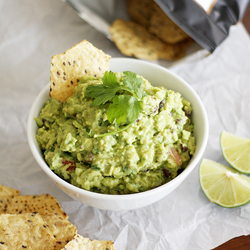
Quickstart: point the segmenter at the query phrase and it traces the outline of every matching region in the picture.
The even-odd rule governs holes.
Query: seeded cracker
[[[112,241],[98,240],[92,240],[88,238],[84,238],[84,237],[78,234],[74,237],[74,239],[69,242],[62,250],[114,250],[114,246]]]
[[[24,196],[8,196],[0,197],[0,214],[18,214],[18,215],[31,213],[39,215],[43,220],[43,226],[47,227],[51,232],[55,241],[54,250],[59,250],[69,242],[76,235],[77,231],[76,227],[68,221],[68,217],[66,213],[62,209],[55,198],[47,194],[37,196],[39,195],[30,196],[32,195]],[[15,218],[18,220],[19,217]],[[1,250],[1,244],[0,249]]]
[[[51,232],[46,226],[42,217],[38,214],[20,214],[16,215],[4,214],[0,216],[0,250],[21,250],[25,249],[32,250],[46,250],[50,249],[53,250],[55,249],[56,241]]]
[[[53,56],[51,61],[50,72],[50,96],[53,97],[62,102],[66,101],[68,97],[72,95],[74,87],[78,84],[78,82],[83,75],[98,76],[103,76],[104,72],[108,70],[110,62],[111,57],[100,50],[96,48],[90,43],[85,40],[71,48],[63,53]]]
[[[169,43],[173,44],[184,40],[189,37],[179,26],[175,24],[159,6],[159,5],[152,0],[147,0],[143,1],[139,0],[127,0],[127,11],[130,18],[134,21],[138,23],[147,28],[150,33],[155,35],[163,41]]]
[[[113,23],[110,28],[111,35],[116,45],[123,55],[132,56],[142,59],[151,60],[163,59],[172,60],[178,59],[184,56],[186,47],[185,44],[180,43],[176,44],[167,44],[158,39],[157,37],[149,33],[146,28],[134,22],[130,21],[126,21],[121,19],[116,19]]]
[[[6,186],[0,184],[0,197],[6,196],[10,196],[14,195],[12,196],[16,195],[20,195],[20,191],[15,189],[10,188]]]
[[[0,196],[0,214],[6,213],[7,209],[7,207],[11,201],[14,197],[15,196]]]
[[[153,0],[142,0],[144,1],[138,0],[128,0],[127,3],[127,11],[130,18],[134,21],[140,24],[145,27],[148,27],[152,11],[153,5]]]
[[[153,8],[151,12],[152,13],[150,18],[149,25],[149,32],[156,35],[159,38],[163,41],[167,43],[175,44],[176,43],[184,40],[189,37],[182,29],[171,20],[159,6],[158,4],[154,3],[153,4]]]
[[[48,215],[41,215],[41,216],[45,222],[45,224],[51,231],[56,241],[56,245],[55,250],[59,250],[63,247],[70,241],[72,240],[77,233],[77,230],[75,226],[68,221],[68,219],[62,218],[56,215],[46,216]]]
[[[48,194],[45,194],[41,195],[34,195],[20,196],[0,197],[0,214],[14,214],[31,213],[35,212],[44,215],[57,215],[62,218],[68,218],[68,215],[64,212],[59,204],[56,199],[52,196]]]

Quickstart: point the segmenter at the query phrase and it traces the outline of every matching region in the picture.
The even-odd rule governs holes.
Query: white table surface
[[[198,165],[186,180],[172,193],[165,198],[154,204],[138,210],[117,212],[105,211],[92,208],[73,200],[51,182],[35,161],[29,149],[26,134],[26,122],[30,108],[36,96],[49,81],[49,71],[51,56],[64,51],[82,40],[86,39],[99,48],[113,57],[122,56],[114,44],[79,18],[71,7],[59,0],[0,0],[0,183],[10,187],[20,189],[22,195],[49,193],[57,198],[72,223],[76,225],[80,234],[93,239],[114,240],[116,250],[150,249],[165,250],[165,249],[190,250],[211,249],[236,236],[250,234],[250,205],[232,209],[223,208],[209,202],[200,188],[198,177]],[[230,36],[216,50],[213,54],[203,58],[199,58],[199,53],[187,61],[169,68],[184,78],[195,90],[202,100],[208,114],[210,130],[208,144],[203,157],[225,164],[219,145],[219,136],[222,129],[250,139],[250,62],[250,40],[243,26],[239,24],[231,29]],[[166,61],[158,61],[152,63],[167,65]]]

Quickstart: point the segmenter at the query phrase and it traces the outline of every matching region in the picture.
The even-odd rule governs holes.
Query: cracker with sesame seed
[[[20,191],[19,190],[10,188],[6,186],[0,184],[0,197],[6,196],[19,195],[20,195]]]
[[[114,250],[114,245],[112,241],[100,240],[92,240],[88,238],[86,238],[78,234],[61,250]]]
[[[190,37],[176,24],[170,19],[157,3],[154,2],[152,8],[151,16],[149,22],[148,28],[149,32],[155,35],[163,41],[167,43],[175,44],[188,38]]]
[[[74,87],[78,84],[79,81],[82,76],[87,75],[97,77],[103,76],[105,71],[109,70],[109,66],[111,57],[95,47],[89,42],[85,40],[74,46],[63,53],[53,56],[51,61],[50,72],[50,96],[53,97],[62,102],[64,102],[72,95]]]
[[[56,249],[56,239],[54,238],[52,233],[48,227],[46,227],[45,222],[39,214],[34,214],[28,213],[26,214],[4,214],[0,215],[0,250],[7,250],[11,249],[20,250],[28,249],[37,250],[41,250]]]
[[[157,3],[152,0],[147,0],[143,1],[139,0],[127,0],[127,11],[130,18],[134,21],[138,23],[147,28],[150,33],[155,35],[164,42],[174,44],[184,40],[189,37],[178,25],[173,22]]]
[[[141,59],[152,60],[162,59],[173,60],[179,59],[185,55],[185,51],[188,45],[187,43],[168,44],[163,42],[154,35],[150,34],[146,28],[135,22],[131,21],[127,21],[120,19],[116,19],[113,23],[110,28],[111,35],[114,42],[120,51],[125,55],[129,56],[133,56]]]
[[[69,242],[76,235],[77,231],[76,227],[68,221],[68,217],[66,213],[62,209],[57,201],[53,196],[46,194],[38,196],[39,195],[15,196],[5,196],[0,198],[0,214],[17,214],[19,215],[32,213],[35,215],[40,215],[44,221],[43,225],[50,229],[55,240],[55,245],[54,250],[59,250]],[[0,247],[1,250],[1,244]]]
[[[75,225],[71,224],[68,220],[69,219],[59,217],[58,215],[41,215],[41,216],[45,222],[45,224],[51,231],[53,235],[56,240],[56,245],[55,250],[59,250],[63,247],[70,241],[72,240],[77,233],[77,229],[76,229]]]
[[[68,216],[63,210],[56,199],[52,196],[48,194],[43,194],[41,195],[32,195],[20,196],[22,195],[16,196],[11,196],[1,197],[0,200],[0,214],[14,214],[31,213],[35,212],[44,215],[57,215],[62,218],[68,218]]]
[[[127,0],[127,6],[126,4],[128,16],[134,21],[140,24],[145,27],[149,27],[149,23],[152,12],[153,5],[154,1],[152,0],[142,0],[144,1],[138,0]]]

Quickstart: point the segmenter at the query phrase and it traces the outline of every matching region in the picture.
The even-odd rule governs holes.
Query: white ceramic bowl
[[[152,85],[165,87],[181,93],[183,97],[190,101],[193,108],[192,119],[194,126],[194,133],[196,140],[196,150],[190,162],[185,170],[174,179],[167,183],[161,186],[151,190],[139,193],[123,195],[109,195],[96,193],[84,190],[70,184],[62,179],[52,172],[44,160],[43,155],[35,138],[38,128],[34,118],[38,116],[43,105],[49,98],[49,85],[45,86],[36,99],[30,111],[28,119],[27,130],[28,142],[34,157],[44,172],[66,193],[75,199],[87,205],[101,209],[110,210],[129,210],[143,207],[153,203],[161,199],[167,195],[180,185],[185,178],[187,178],[190,173],[195,167],[201,158],[206,146],[208,137],[208,122],[206,112],[200,99],[191,87],[182,79],[165,68],[151,63],[135,59],[121,58],[114,58],[111,60],[110,69],[114,72],[131,71],[143,76],[150,81]]]

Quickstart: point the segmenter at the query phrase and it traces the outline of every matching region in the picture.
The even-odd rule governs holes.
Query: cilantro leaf
[[[107,116],[110,123],[114,122],[115,120],[118,125],[122,124],[131,123],[132,123],[137,119],[142,109],[140,102],[135,98],[133,96],[127,95],[120,95],[115,97],[113,100],[113,103],[110,104],[107,112]]]
[[[98,85],[89,85],[86,90],[87,92],[87,96],[94,98],[95,98],[93,102],[93,106],[98,106],[104,104],[109,101],[113,99],[115,97],[116,93],[120,88],[119,83],[118,86],[116,86],[110,85],[112,86],[105,86],[102,84]]]
[[[124,77],[122,79],[124,86],[125,86],[129,89],[133,91],[136,96],[136,98],[140,100],[141,99],[146,95],[144,91],[141,86],[142,86],[143,82],[144,81],[140,78],[138,78],[136,74],[132,72],[128,71],[126,71],[122,73],[124,73]]]
[[[103,83],[103,85],[106,86],[115,86],[119,85],[120,86],[116,76],[112,71],[106,71],[104,74],[103,79],[102,77]]]
[[[126,95],[118,95],[120,96],[115,96],[114,100],[113,98],[113,103],[110,104],[107,113],[108,122],[113,123],[115,119],[116,121],[116,123],[119,124],[125,124],[127,120],[127,111],[126,107],[128,104],[129,100],[128,99],[132,96]]]
[[[131,98],[129,106],[127,108],[127,118],[128,122],[132,122],[132,123],[136,120],[137,120],[139,116],[143,109],[142,108],[142,101],[139,101],[135,99],[134,100],[132,98]],[[132,99],[133,101],[132,103]]]
[[[98,106],[104,104],[109,101],[113,99],[115,96],[117,91],[121,89],[121,87],[118,81],[116,76],[113,72],[109,71],[110,72],[106,71],[103,77],[103,84],[99,85],[89,85],[86,90],[87,90],[87,96],[94,98],[95,98],[93,102],[93,106]]]

